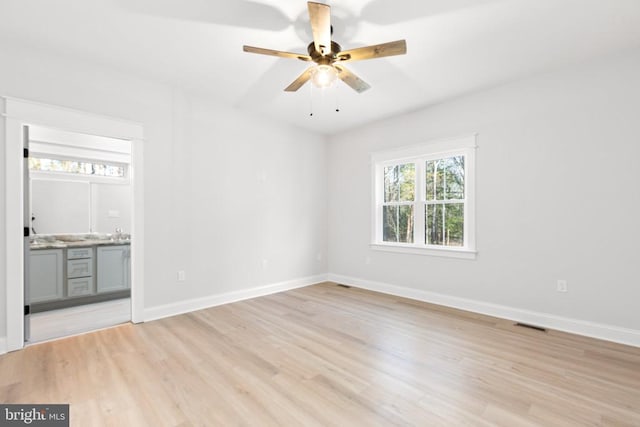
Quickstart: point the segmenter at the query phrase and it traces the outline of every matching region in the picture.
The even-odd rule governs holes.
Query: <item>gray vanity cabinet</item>
[[[29,267],[29,280],[30,284],[29,291],[29,303],[35,303],[45,301],[63,299],[63,249],[46,249],[44,250],[33,250],[30,252]]]
[[[114,246],[105,246],[97,248],[97,293],[103,293],[129,289],[130,285],[130,245],[116,245]]]
[[[82,247],[80,248],[71,248],[67,249],[67,297],[74,297],[90,295],[94,294],[94,262],[93,247]]]

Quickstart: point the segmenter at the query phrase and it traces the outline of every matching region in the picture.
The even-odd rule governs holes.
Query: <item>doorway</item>
[[[117,325],[131,320],[130,285],[131,206],[133,198],[130,175],[131,157],[131,141],[69,132],[34,125],[24,126],[24,141],[27,155],[25,170],[24,208],[26,221],[29,227],[29,237],[25,241],[25,318],[25,343],[34,343]]]
[[[30,225],[25,219],[26,210],[23,204],[25,192],[24,131],[30,126],[38,126],[82,134],[130,141],[131,157],[130,173],[132,190],[131,221],[131,242],[130,246],[131,262],[130,276],[131,282],[131,320],[135,323],[143,321],[144,315],[143,297],[144,293],[144,282],[143,247],[144,235],[143,212],[144,207],[143,176],[143,129],[141,125],[123,120],[100,116],[89,113],[12,98],[0,98],[4,125],[4,134],[0,135],[0,139],[4,139],[6,150],[5,168],[6,184],[6,245],[5,249],[6,275],[6,326],[7,330],[6,351],[18,350],[24,346],[25,331],[24,322],[25,316],[30,314],[28,305],[25,304],[25,273],[29,258],[24,254],[28,247],[25,243],[25,234],[30,234]]]

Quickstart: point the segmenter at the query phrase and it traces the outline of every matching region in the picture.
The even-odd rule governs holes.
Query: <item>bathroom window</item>
[[[63,159],[65,160],[36,157],[29,157],[29,169],[33,171],[63,173],[82,175],[106,177],[123,178],[126,176],[126,166],[122,164],[111,164],[99,162],[94,162],[83,160],[79,160]]]

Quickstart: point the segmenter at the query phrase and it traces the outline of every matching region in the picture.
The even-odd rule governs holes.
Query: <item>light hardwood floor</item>
[[[179,426],[286,425],[386,426],[399,425],[438,426],[640,426],[640,349],[557,332],[540,332],[517,327],[507,321],[352,288],[348,289],[327,283],[138,325],[129,324],[78,336],[32,346],[0,357],[0,403],[71,403],[71,426]]]

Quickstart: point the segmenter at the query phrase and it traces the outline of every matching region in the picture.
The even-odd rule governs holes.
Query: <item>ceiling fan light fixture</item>
[[[338,71],[331,65],[319,65],[314,68],[312,79],[312,82],[316,87],[321,88],[328,88],[332,86],[337,79]]]

